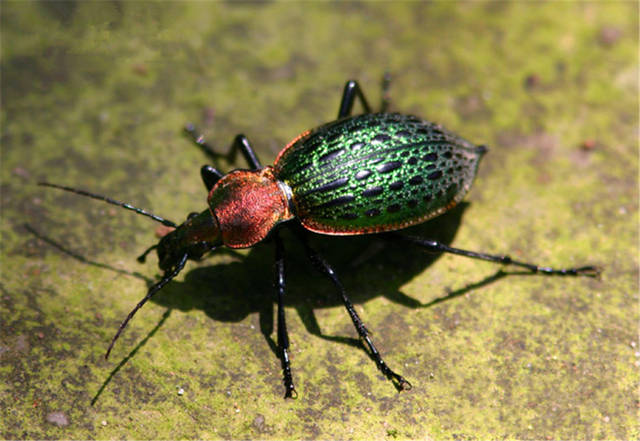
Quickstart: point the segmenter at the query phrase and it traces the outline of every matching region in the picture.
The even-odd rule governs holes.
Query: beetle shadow
[[[30,224],[28,223],[23,223],[22,226],[26,231],[35,237],[35,238],[61,253],[73,258],[81,263],[112,271],[121,274],[137,278],[145,281],[149,285],[153,283],[153,280],[136,271],[130,271],[115,267],[111,265],[96,261],[88,258],[78,252],[71,249],[59,242],[41,233]]]
[[[201,310],[214,320],[222,322],[240,322],[255,312],[259,314],[260,330],[273,353],[278,357],[277,344],[272,335],[274,331],[275,290],[273,286],[275,253],[273,244],[267,242],[250,249],[247,255],[224,247],[214,252],[234,261],[185,270],[184,281],[173,281],[150,300],[168,309],[154,327],[119,363],[105,380],[91,401],[93,406],[113,378],[165,323],[172,309],[184,311]],[[405,242],[384,240],[378,235],[341,237],[310,234],[309,238],[311,246],[323,255],[333,267],[354,304],[360,304],[381,295],[393,302],[413,309],[430,307],[489,284],[507,275],[534,274],[528,271],[516,272],[504,272],[500,270],[478,282],[474,282],[424,304],[403,293],[400,288],[436,261],[443,253],[429,253],[416,246],[407,246]],[[285,305],[295,309],[307,331],[317,337],[363,349],[371,357],[358,338],[328,335],[322,332],[314,310],[344,305],[332,283],[323,275],[313,268],[302,247],[291,233],[285,230],[282,235],[285,244],[286,274],[287,283]],[[448,212],[421,225],[404,230],[405,234],[437,240],[449,245],[454,238],[468,204],[464,202]],[[144,280],[149,287],[157,281],[135,271],[125,270],[87,258],[81,254],[42,234],[29,224],[22,224],[26,231],[58,251],[86,264]]]
[[[201,310],[214,320],[221,322],[240,322],[253,313],[259,313],[260,330],[274,354],[278,354],[274,331],[276,294],[273,286],[274,274],[274,245],[268,243],[254,247],[241,259],[232,262],[200,267],[187,271],[183,281],[174,281],[152,299],[157,304],[182,311]],[[509,274],[501,271],[478,282],[474,282],[427,303],[423,303],[403,293],[400,288],[436,261],[443,254],[426,252],[418,246],[412,246],[400,241],[389,241],[375,235],[342,237],[312,234],[309,238],[311,245],[331,264],[347,291],[348,296],[354,304],[361,304],[381,295],[393,302],[413,309],[426,308],[489,284]],[[315,269],[294,236],[286,230],[282,234],[285,245],[286,286],[285,305],[295,309],[307,331],[317,337],[357,347],[364,348],[358,338],[329,335],[323,333],[314,313],[316,309],[343,306],[341,298],[332,283]],[[405,230],[407,234],[436,240],[449,245],[453,240],[469,203],[461,203],[449,212],[418,226]]]

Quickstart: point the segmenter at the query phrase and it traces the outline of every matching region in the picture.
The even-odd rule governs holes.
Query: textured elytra
[[[422,120],[416,117],[398,114],[379,113],[359,115],[335,121],[313,130],[291,143],[279,156],[274,165],[275,177],[290,186],[297,215],[305,227],[314,231],[329,234],[359,234],[394,230],[423,222],[449,209],[462,199],[472,184],[479,161],[486,149],[475,145],[446,130],[442,126]]]

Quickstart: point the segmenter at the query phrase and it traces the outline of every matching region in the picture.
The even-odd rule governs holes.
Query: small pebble
[[[587,139],[583,141],[581,145],[581,149],[584,151],[591,151],[595,149],[597,144],[595,143],[597,142],[593,139]]]
[[[148,68],[145,64],[141,63],[137,63],[132,66],[132,71],[136,74],[140,76],[146,76],[148,73]]]
[[[539,85],[540,81],[540,76],[536,74],[529,74],[525,79],[525,86],[527,89],[531,89]]]
[[[52,412],[47,415],[46,418],[47,422],[57,425],[58,427],[62,427],[70,425],[69,424],[69,420],[65,413],[60,411],[55,411],[57,412]]]
[[[260,431],[262,431],[264,429],[265,425],[265,418],[263,415],[259,414],[254,418],[253,425],[254,427]]]
[[[13,173],[18,176],[23,178],[28,179],[30,178],[30,173],[25,169],[21,167],[17,167],[13,169]]]
[[[601,29],[599,39],[602,44],[606,46],[611,46],[615,44],[619,40],[622,35],[621,29],[611,26],[606,26]]]

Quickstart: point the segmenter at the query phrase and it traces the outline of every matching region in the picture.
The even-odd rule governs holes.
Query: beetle
[[[285,280],[284,246],[279,234],[281,228],[291,228],[314,266],[333,283],[360,337],[381,372],[400,390],[411,389],[411,383],[388,366],[377,349],[332,266],[308,244],[307,232],[331,236],[344,235],[383,234],[392,239],[405,241],[431,252],[444,252],[521,268],[547,275],[598,276],[601,270],[594,266],[557,269],[514,260],[510,256],[481,253],[451,247],[437,241],[403,235],[398,231],[424,222],[449,210],[461,201],[472,185],[480,160],[488,150],[484,145],[475,145],[439,125],[408,115],[387,112],[389,79],[385,75],[381,111],[374,114],[357,81],[350,80],[345,85],[336,120],[299,134],[282,149],[272,165],[263,166],[244,134],[236,136],[227,155],[216,152],[190,124],[185,129],[194,142],[213,158],[227,157],[231,162],[239,150],[250,167],[225,174],[210,165],[201,167],[201,176],[208,193],[208,207],[200,213],[192,213],[180,225],[147,211],[119,201],[87,191],[45,182],[38,185],[56,188],[101,200],[151,218],[168,227],[169,232],[137,259],[143,263],[149,251],[156,250],[160,269],[164,273],[121,323],[105,354],[106,359],[120,335],[137,311],[153,296],[181,272],[188,260],[198,260],[218,247],[241,248],[252,247],[268,239],[275,244],[275,287],[277,299],[277,342],[286,398],[296,398],[289,354],[289,341],[284,310]],[[353,116],[352,111],[357,99],[365,113]]]

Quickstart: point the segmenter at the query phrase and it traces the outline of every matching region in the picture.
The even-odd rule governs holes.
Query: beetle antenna
[[[108,197],[88,192],[84,190],[63,186],[46,182],[38,182],[38,185],[48,187],[55,188],[85,196],[112,204],[135,212],[138,214],[149,217],[156,221],[161,223],[166,226],[171,227],[178,227],[175,223],[169,220],[163,218],[145,210],[133,206],[127,203],[121,202]]]
[[[184,267],[188,258],[188,254],[184,254],[176,266],[171,272],[167,271],[160,281],[150,287],[146,295],[131,311],[120,325],[118,330],[112,340],[105,354],[105,359],[108,359],[110,353],[116,341],[135,314],[146,302],[169,282],[179,274],[179,273]]]

